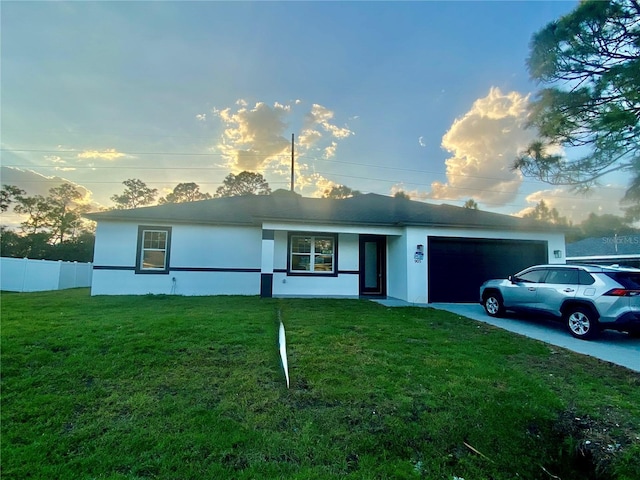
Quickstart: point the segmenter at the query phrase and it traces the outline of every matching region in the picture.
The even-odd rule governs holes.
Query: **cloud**
[[[287,103],[274,102],[272,106],[259,101],[251,108],[246,100],[237,100],[235,107],[222,109],[213,108],[212,112],[224,123],[224,129],[216,148],[225,156],[228,166],[235,172],[245,170],[263,172],[288,177],[289,173],[291,141],[286,129],[300,132],[296,139],[295,152],[297,167],[301,176],[300,182],[301,188],[312,188],[311,181],[321,179],[317,175],[307,173],[312,171],[311,167],[304,165],[303,159],[310,154],[327,159],[335,156],[339,142],[354,134],[349,128],[334,123],[334,112],[319,104],[312,104],[311,109],[305,113],[299,112],[304,102],[297,100]],[[286,166],[286,171],[281,166]]]
[[[445,161],[447,179],[446,183],[432,182],[429,198],[453,200],[472,197],[481,202],[494,205],[504,205],[514,199],[522,182],[521,174],[512,170],[511,165],[517,154],[535,138],[535,133],[524,128],[526,122],[529,97],[516,92],[504,94],[497,88],[492,88],[486,97],[476,100],[469,111],[463,116],[457,119],[443,137],[441,146],[453,155]]]
[[[324,137],[320,131],[310,128],[306,128],[301,133],[298,138],[298,142],[300,146],[307,148],[311,148],[320,141]]]
[[[328,159],[334,157],[336,153],[337,145],[337,144],[334,140],[329,146],[325,147],[324,152],[324,158]]]
[[[392,196],[399,192],[402,192],[407,195],[413,200],[427,200],[431,198],[427,192],[416,189],[408,190],[401,182],[392,186],[390,190],[390,193]]]
[[[70,166],[65,166],[68,162],[61,157],[56,155],[44,155],[44,159],[54,164],[54,169],[61,172],[70,171],[75,171],[77,168]]]
[[[319,104],[313,104],[311,110],[306,117],[306,123],[309,127],[319,125],[332,136],[339,139],[343,139],[353,135],[352,131],[345,127],[339,127],[330,122],[334,116],[334,112]]]
[[[118,152],[114,149],[107,149],[102,151],[92,150],[86,150],[78,154],[77,157],[80,159],[94,159],[112,161],[127,156],[123,153]]]
[[[278,103],[272,107],[262,102],[256,103],[252,109],[246,108],[247,103],[243,100],[238,100],[237,105],[241,107],[235,111],[230,108],[214,111],[226,126],[222,138],[216,147],[227,157],[230,168],[235,171],[262,171],[270,161],[285,153],[289,149],[290,143],[284,136],[286,124],[284,118],[289,110]]]
[[[423,135],[418,138],[418,144],[422,147],[426,147],[426,143],[425,143]]]
[[[0,169],[0,176],[2,179],[2,185],[10,185],[18,187],[25,191],[27,196],[33,196],[40,195],[45,197],[49,195],[49,190],[66,183],[70,184],[75,187],[82,196],[75,203],[82,205],[90,205],[93,210],[99,210],[101,206],[93,201],[91,190],[83,186],[59,176],[46,176],[32,170],[2,166]],[[24,216],[15,214],[11,205],[10,209],[2,214],[2,225],[14,228],[18,226],[24,220]]]
[[[195,116],[196,120],[203,122],[206,121],[206,113],[204,114],[198,114]]]
[[[592,212],[598,215],[611,214],[620,216],[624,214],[620,207],[619,202],[625,192],[626,186],[609,184],[590,191],[584,195],[578,195],[567,187],[559,187],[536,191],[527,196],[526,200],[529,206],[514,214],[519,217],[533,210],[542,199],[550,209],[555,208],[559,214],[575,224],[582,223]]]
[[[65,183],[71,184],[82,194],[82,198],[78,203],[91,203],[92,191],[83,186],[59,176],[46,176],[32,170],[13,167],[9,167],[1,166],[0,171],[3,185],[11,185],[16,186],[26,191],[28,196],[33,196],[38,195],[47,196],[51,188],[57,187]]]

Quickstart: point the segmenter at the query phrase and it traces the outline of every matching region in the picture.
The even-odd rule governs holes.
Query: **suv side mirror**
[[[515,283],[514,280],[514,278],[511,274],[510,276],[509,274],[508,279],[511,283]]]

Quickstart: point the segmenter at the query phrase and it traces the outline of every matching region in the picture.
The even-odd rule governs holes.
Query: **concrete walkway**
[[[625,334],[613,331],[604,331],[596,340],[590,341],[579,340],[571,336],[562,323],[546,319],[509,315],[504,318],[496,318],[488,316],[480,304],[454,304],[450,303],[412,304],[399,300],[391,298],[376,300],[380,304],[391,307],[413,306],[440,309],[468,318],[490,324],[509,331],[532,338],[579,353],[587,355],[640,372],[640,339],[632,338]]]

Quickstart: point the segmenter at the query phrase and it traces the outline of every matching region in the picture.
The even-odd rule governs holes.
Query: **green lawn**
[[[640,374],[440,311],[416,308],[390,309],[364,300],[270,300],[251,297],[90,297],[86,289],[58,292],[24,294],[2,293],[2,344],[1,475],[3,479],[221,479],[327,478],[528,479],[640,479]],[[277,350],[277,311],[281,311],[287,330],[291,388],[287,390]]]

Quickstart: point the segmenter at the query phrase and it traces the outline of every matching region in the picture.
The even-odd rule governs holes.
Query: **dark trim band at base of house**
[[[273,272],[276,273],[281,273],[288,274],[294,276],[314,276],[312,275],[320,276],[324,275],[316,272],[302,273],[294,272],[290,272],[289,273],[287,269],[283,269],[274,269]],[[357,270],[339,270],[336,275],[358,275],[361,273]],[[331,275],[324,274],[327,276],[336,276],[335,274]]]
[[[261,268],[237,268],[193,267],[170,267],[168,272],[211,272],[234,273],[261,273]],[[94,265],[92,269],[97,270],[127,271],[136,271],[136,267],[122,266],[116,266]],[[164,272],[156,272],[150,271],[147,273],[166,273]]]
[[[136,271],[135,267],[123,266],[112,266],[98,265],[94,265],[92,270],[103,270],[124,271]]]
[[[262,269],[258,268],[231,268],[197,267],[171,267],[170,269],[171,271],[190,272],[222,272],[245,273],[260,273]]]
[[[265,298],[271,298],[273,295],[273,273],[261,273],[260,293],[260,297]]]
[[[170,267],[168,272],[212,272],[235,273],[261,273],[261,269],[257,268],[227,268],[205,267]],[[136,271],[136,268],[132,266],[120,266],[98,265],[94,265],[93,270],[131,271]],[[339,275],[358,275],[361,273],[357,270],[340,270],[336,273]],[[303,276],[322,276],[322,274],[312,273],[295,273],[292,275]],[[287,269],[274,269],[273,273],[280,273],[291,274]],[[325,275],[328,276],[336,276],[334,275]],[[157,272],[161,274],[165,272]],[[155,273],[151,271],[148,273]]]

